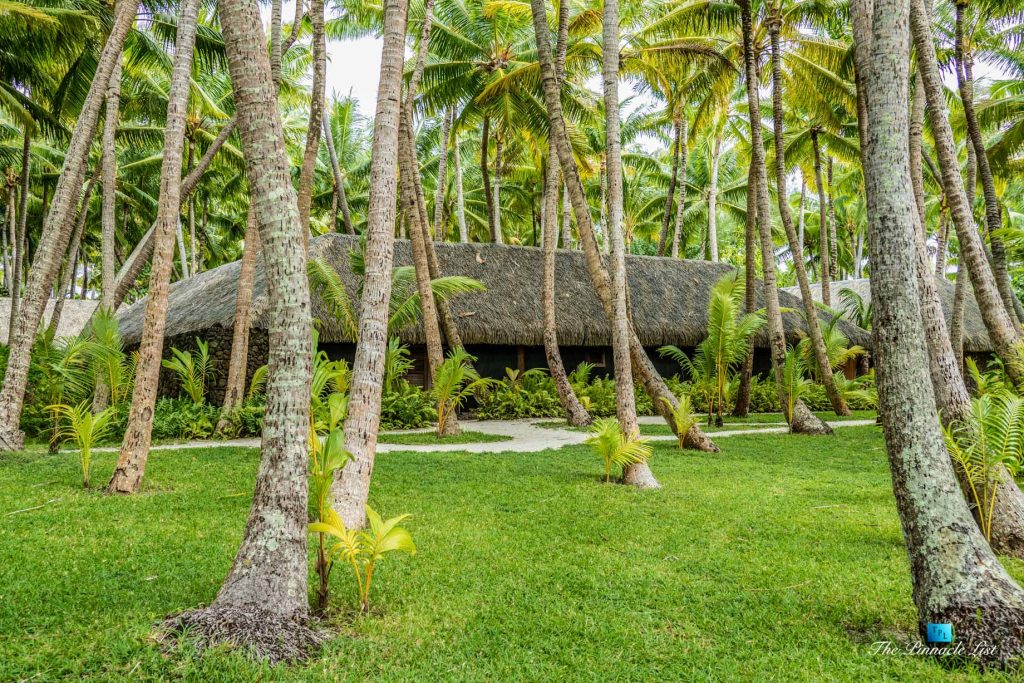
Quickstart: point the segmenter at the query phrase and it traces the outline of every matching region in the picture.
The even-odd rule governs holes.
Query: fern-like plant
[[[1014,474],[1020,470],[1024,456],[1024,400],[1012,393],[1005,390],[972,399],[968,418],[957,424],[942,427],[948,452],[962,475],[980,527],[987,539],[991,538],[993,512],[1000,483],[999,468],[1004,467]]]
[[[652,451],[647,439],[641,438],[637,435],[626,435],[615,418],[604,418],[595,422],[590,432],[590,436],[586,442],[604,462],[604,482],[610,482],[613,467],[617,467],[623,471],[630,465],[645,462],[650,458]]]
[[[476,359],[463,349],[457,349],[450,352],[445,360],[436,370],[431,394],[437,408],[437,433],[439,438],[443,435],[445,423],[464,403],[467,398],[476,392],[485,390],[493,384],[493,380],[481,377],[471,364]]]
[[[162,365],[176,374],[182,389],[195,404],[201,404],[205,402],[206,385],[208,380],[212,379],[213,371],[207,343],[196,337],[197,348],[195,352],[188,352],[172,347],[172,358],[163,360]]]
[[[665,397],[659,398],[671,412],[674,430],[677,437],[677,444],[680,449],[684,448],[685,439],[687,434],[693,426],[697,423],[698,419],[693,412],[692,400],[689,394],[680,395],[675,406]]]
[[[50,407],[57,416],[61,426],[57,432],[57,441],[73,441],[78,448],[84,487],[90,488],[91,451],[95,443],[106,437],[110,430],[115,413],[115,408],[111,406],[95,414],[91,412],[91,402],[87,400],[76,405],[58,404]]]

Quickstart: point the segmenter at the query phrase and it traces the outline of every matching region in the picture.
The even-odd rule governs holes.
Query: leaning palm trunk
[[[808,332],[813,353],[820,371],[820,379],[836,415],[847,416],[851,413],[836,385],[818,319],[817,309],[810,288],[799,240],[791,217],[786,186],[784,131],[782,92],[781,50],[779,31],[781,17],[775,16],[769,19],[769,29],[771,42],[773,121],[775,148],[775,169],[778,205],[781,218],[793,257],[793,263],[801,293]],[[828,250],[822,248],[822,266],[823,270],[822,293],[824,297],[829,276],[828,263],[830,256]],[[822,220],[820,231],[823,239],[827,233],[824,198],[819,183],[819,201]],[[816,170],[820,180],[820,169]]]
[[[858,58],[858,70],[865,73],[871,90],[866,93],[870,135],[864,155],[869,216],[872,299],[875,303],[874,327],[880,406],[896,501],[907,548],[920,635],[929,623],[951,623],[959,645],[967,655],[998,666],[1019,659],[1024,641],[1024,593],[1002,567],[977,528],[957,484],[938,423],[936,406],[930,390],[916,286],[905,274],[915,269],[914,223],[907,146],[907,116],[909,53],[906,16],[908,0],[875,0],[872,32],[863,33],[867,13],[857,0],[853,8],[857,52],[871,54],[868,64]],[[913,0],[915,33],[927,25],[922,0]]]
[[[396,172],[404,43],[408,4],[400,0],[386,0],[383,7],[384,19],[382,58],[374,127],[367,220],[366,272],[359,314],[359,342],[353,364],[349,406],[345,426],[345,447],[353,457],[335,480],[332,490],[336,509],[348,529],[363,526],[376,448],[385,357],[387,342],[388,302],[390,297],[394,247]]]
[[[763,270],[763,283],[767,308],[768,329],[773,368],[781,404],[787,412],[785,416],[792,432],[812,434],[831,434],[831,428],[815,416],[800,399],[790,402],[784,386],[783,377],[786,349],[785,336],[778,296],[776,267],[771,232],[771,215],[766,166],[760,126],[756,120],[751,120],[751,165],[754,170],[754,189],[757,202],[757,216],[761,246]],[[757,73],[753,51],[751,10],[749,0],[736,0],[741,9],[746,83],[749,111],[754,112],[760,111]],[[812,301],[809,292],[801,286],[805,304]],[[793,235],[791,220],[786,236]],[[802,255],[794,254],[794,261],[799,261]],[[816,314],[812,312],[811,318],[816,321]],[[787,409],[790,404],[794,405],[791,412]],[[780,198],[785,193],[780,190]]]
[[[961,0],[955,3],[955,67],[969,142],[975,153],[978,177],[981,182],[985,204],[986,232],[991,248],[991,264],[995,281],[1009,318],[1016,324],[1020,323],[1024,313],[1014,291],[1008,274],[1005,247],[998,231],[1002,226],[1001,210],[995,188],[994,179],[974,103],[972,64],[973,57],[965,44],[964,33],[964,12],[967,3]]]
[[[128,423],[117,464],[107,489],[109,493],[129,494],[139,492],[151,442],[153,418],[163,347],[175,234],[180,234],[181,175],[185,128],[198,10],[198,0],[184,0],[181,6],[168,99],[156,237],[149,286],[149,295],[142,332]],[[183,272],[186,263],[182,258]]]
[[[576,219],[588,274],[609,320],[613,317],[609,277],[604,268],[593,225],[579,173],[572,152],[562,112],[556,75],[553,65],[543,0],[530,0],[539,58],[545,104],[547,109],[551,142],[555,145],[563,175]],[[679,401],[667,387],[650,360],[634,330],[630,330],[630,354],[633,371],[670,427],[674,428],[675,422],[672,413]],[[694,425],[685,436],[685,446],[706,451],[718,451],[717,447]]]
[[[744,253],[745,259],[745,311],[748,315],[757,309],[756,283],[757,201],[754,183],[757,181],[751,165],[748,169],[748,178],[746,204],[745,237]],[[744,417],[748,414],[751,396],[751,384],[753,372],[754,344],[749,344],[740,372],[740,382],[733,410],[733,417]]]
[[[344,229],[347,234],[355,234],[349,205],[336,149],[334,142],[332,128],[329,116],[324,116],[323,123],[324,140],[328,151],[334,183],[335,198],[340,207]],[[331,226],[332,231],[336,229],[336,213]]]
[[[309,118],[302,166],[300,171],[298,196],[299,226],[303,243],[308,245],[314,175],[320,140],[324,105],[326,70],[326,46],[324,20],[324,0],[310,0],[310,15],[313,33],[313,76]]]
[[[1021,348],[1021,334],[1012,320],[1000,294],[968,204],[956,158],[952,132],[949,121],[941,78],[938,70],[936,53],[930,26],[925,21],[913,22],[913,33],[917,56],[918,72],[924,84],[928,112],[941,172],[943,189],[949,203],[960,246],[960,258],[966,265],[983,320],[996,352],[1003,360],[1009,375],[1017,382],[1024,380],[1024,367]]]
[[[69,217],[73,214],[83,180],[88,153],[93,140],[105,91],[116,63],[120,58],[123,43],[135,17],[136,4],[130,0],[120,0],[115,7],[113,25],[98,61],[95,73],[69,143],[52,204],[47,214],[28,276],[16,327],[9,341],[9,354],[0,397],[0,450],[20,450],[24,437],[19,426],[28,374],[31,350],[47,298],[56,277],[61,258],[69,241],[72,223]]]
[[[98,173],[92,176],[88,182],[85,189],[71,239],[69,243],[64,274],[58,287],[56,299],[47,330],[47,336],[54,339],[62,317],[66,291],[73,293],[73,288],[77,261],[88,215],[88,211],[91,198],[98,177]]]
[[[663,256],[666,248],[670,223],[673,215],[673,208],[678,178],[680,159],[681,129],[681,122],[677,116],[673,123],[672,167],[667,190],[665,207],[663,211],[661,228],[658,242],[657,255]]]
[[[290,181],[284,138],[257,4],[251,0],[221,0],[220,11],[248,177],[268,275],[270,354],[261,458],[253,501],[241,544],[231,568],[214,602],[209,607],[193,610],[170,620],[172,628],[185,629],[211,644],[226,643],[247,648],[258,657],[274,660],[301,658],[322,639],[308,627],[307,562],[307,457],[311,368],[311,328],[305,250],[295,234],[298,216],[295,194]]]
[[[229,415],[243,400],[248,366],[248,345],[252,312],[252,288],[256,263],[260,250],[259,229],[253,207],[249,207],[248,216],[238,282],[230,359],[221,416],[218,422],[217,431],[221,432],[227,428]]]

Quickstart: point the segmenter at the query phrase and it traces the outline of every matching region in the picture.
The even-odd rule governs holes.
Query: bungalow
[[[520,369],[546,367],[540,295],[542,252],[539,248],[476,243],[435,243],[439,264],[444,275],[458,274],[474,278],[486,285],[486,291],[453,298],[450,306],[467,350],[478,358],[476,367],[484,376],[503,377],[506,367]],[[691,349],[706,337],[709,290],[732,266],[719,263],[630,255],[627,263],[633,319],[638,335],[658,369],[669,375],[680,372],[674,362],[660,358],[655,349],[667,343]],[[167,318],[166,347],[192,348],[195,336],[207,340],[217,371],[210,398],[221,399],[230,351],[240,264],[236,261],[172,285]],[[581,252],[560,250],[557,256],[556,307],[559,339],[565,364],[570,370],[583,361],[595,364],[597,374],[612,372],[611,334],[601,306],[593,290]],[[267,277],[261,261],[256,267],[253,286],[253,318],[248,361],[249,374],[267,361]],[[342,276],[354,301],[359,281],[350,268],[349,252],[359,248],[359,238],[329,233],[311,241],[310,256],[326,258]],[[320,327],[319,346],[334,358],[352,358],[355,344],[316,295],[311,310]],[[423,326],[417,325],[401,331],[400,338],[409,346],[416,364],[408,379],[421,385],[426,383]],[[120,327],[128,346],[139,343],[146,299],[119,312]],[[781,306],[794,310],[783,315],[788,341],[796,342],[803,328],[799,299],[780,291]],[[766,334],[762,330],[755,339],[755,368],[762,373],[770,368]],[[869,345],[871,335],[844,320],[839,325],[854,344]],[[406,240],[395,243],[395,266],[411,264],[411,246]]]

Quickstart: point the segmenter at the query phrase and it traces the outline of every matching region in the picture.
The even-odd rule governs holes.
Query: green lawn
[[[702,430],[709,433],[740,429],[782,427],[786,425],[781,413],[754,413],[742,418],[733,418],[726,415],[725,424],[721,427],[713,426],[709,427],[706,423],[706,414],[702,416],[700,424]],[[839,417],[830,411],[823,411],[814,413],[828,422],[838,422],[852,420],[876,419],[877,414],[873,411],[853,411],[851,416]],[[665,435],[673,435],[670,427],[662,422],[655,424],[644,424],[640,425],[641,434],[646,436]],[[549,420],[535,423],[539,426],[546,428],[570,429],[576,431],[589,431],[590,427],[569,427],[564,420]]]
[[[485,433],[468,430],[464,430],[460,434],[452,436],[438,437],[435,431],[424,432],[384,433],[379,435],[378,442],[390,444],[415,445],[460,444],[510,441],[512,437],[506,435]]]
[[[873,640],[910,638],[915,627],[906,556],[894,507],[882,439],[876,427],[854,427],[830,439],[783,435],[753,435],[724,439],[717,455],[682,452],[658,442],[651,465],[665,488],[650,493],[599,483],[600,465],[585,446],[532,454],[382,453],[375,468],[371,503],[383,514],[414,513],[408,524],[420,549],[415,557],[388,558],[378,570],[373,597],[383,614],[359,620],[346,609],[332,619],[339,631],[319,657],[300,667],[262,670],[237,655],[215,652],[198,659],[184,646],[166,657],[148,640],[152,625],[166,614],[211,601],[231,563],[249,507],[258,452],[230,449],[153,452],[143,496],[113,499],[77,488],[77,462],[71,454],[0,456],[0,680],[430,681],[683,680],[748,681],[978,680],[979,675],[918,657],[872,655]],[[338,570],[332,580],[338,604],[350,605],[355,592],[348,575]],[[115,455],[99,454],[93,481],[107,481]],[[1011,571],[1024,578],[1024,564],[1014,564]],[[10,516],[9,512],[38,505],[39,509]]]

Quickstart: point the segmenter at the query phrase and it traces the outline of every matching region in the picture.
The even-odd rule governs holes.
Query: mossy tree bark
[[[310,9],[309,14],[312,26],[312,43],[313,75],[310,98],[310,110],[302,165],[299,178],[298,206],[301,235],[304,244],[308,245],[310,218],[315,169],[319,148],[323,117],[326,73],[326,52],[324,0],[310,0]]]

